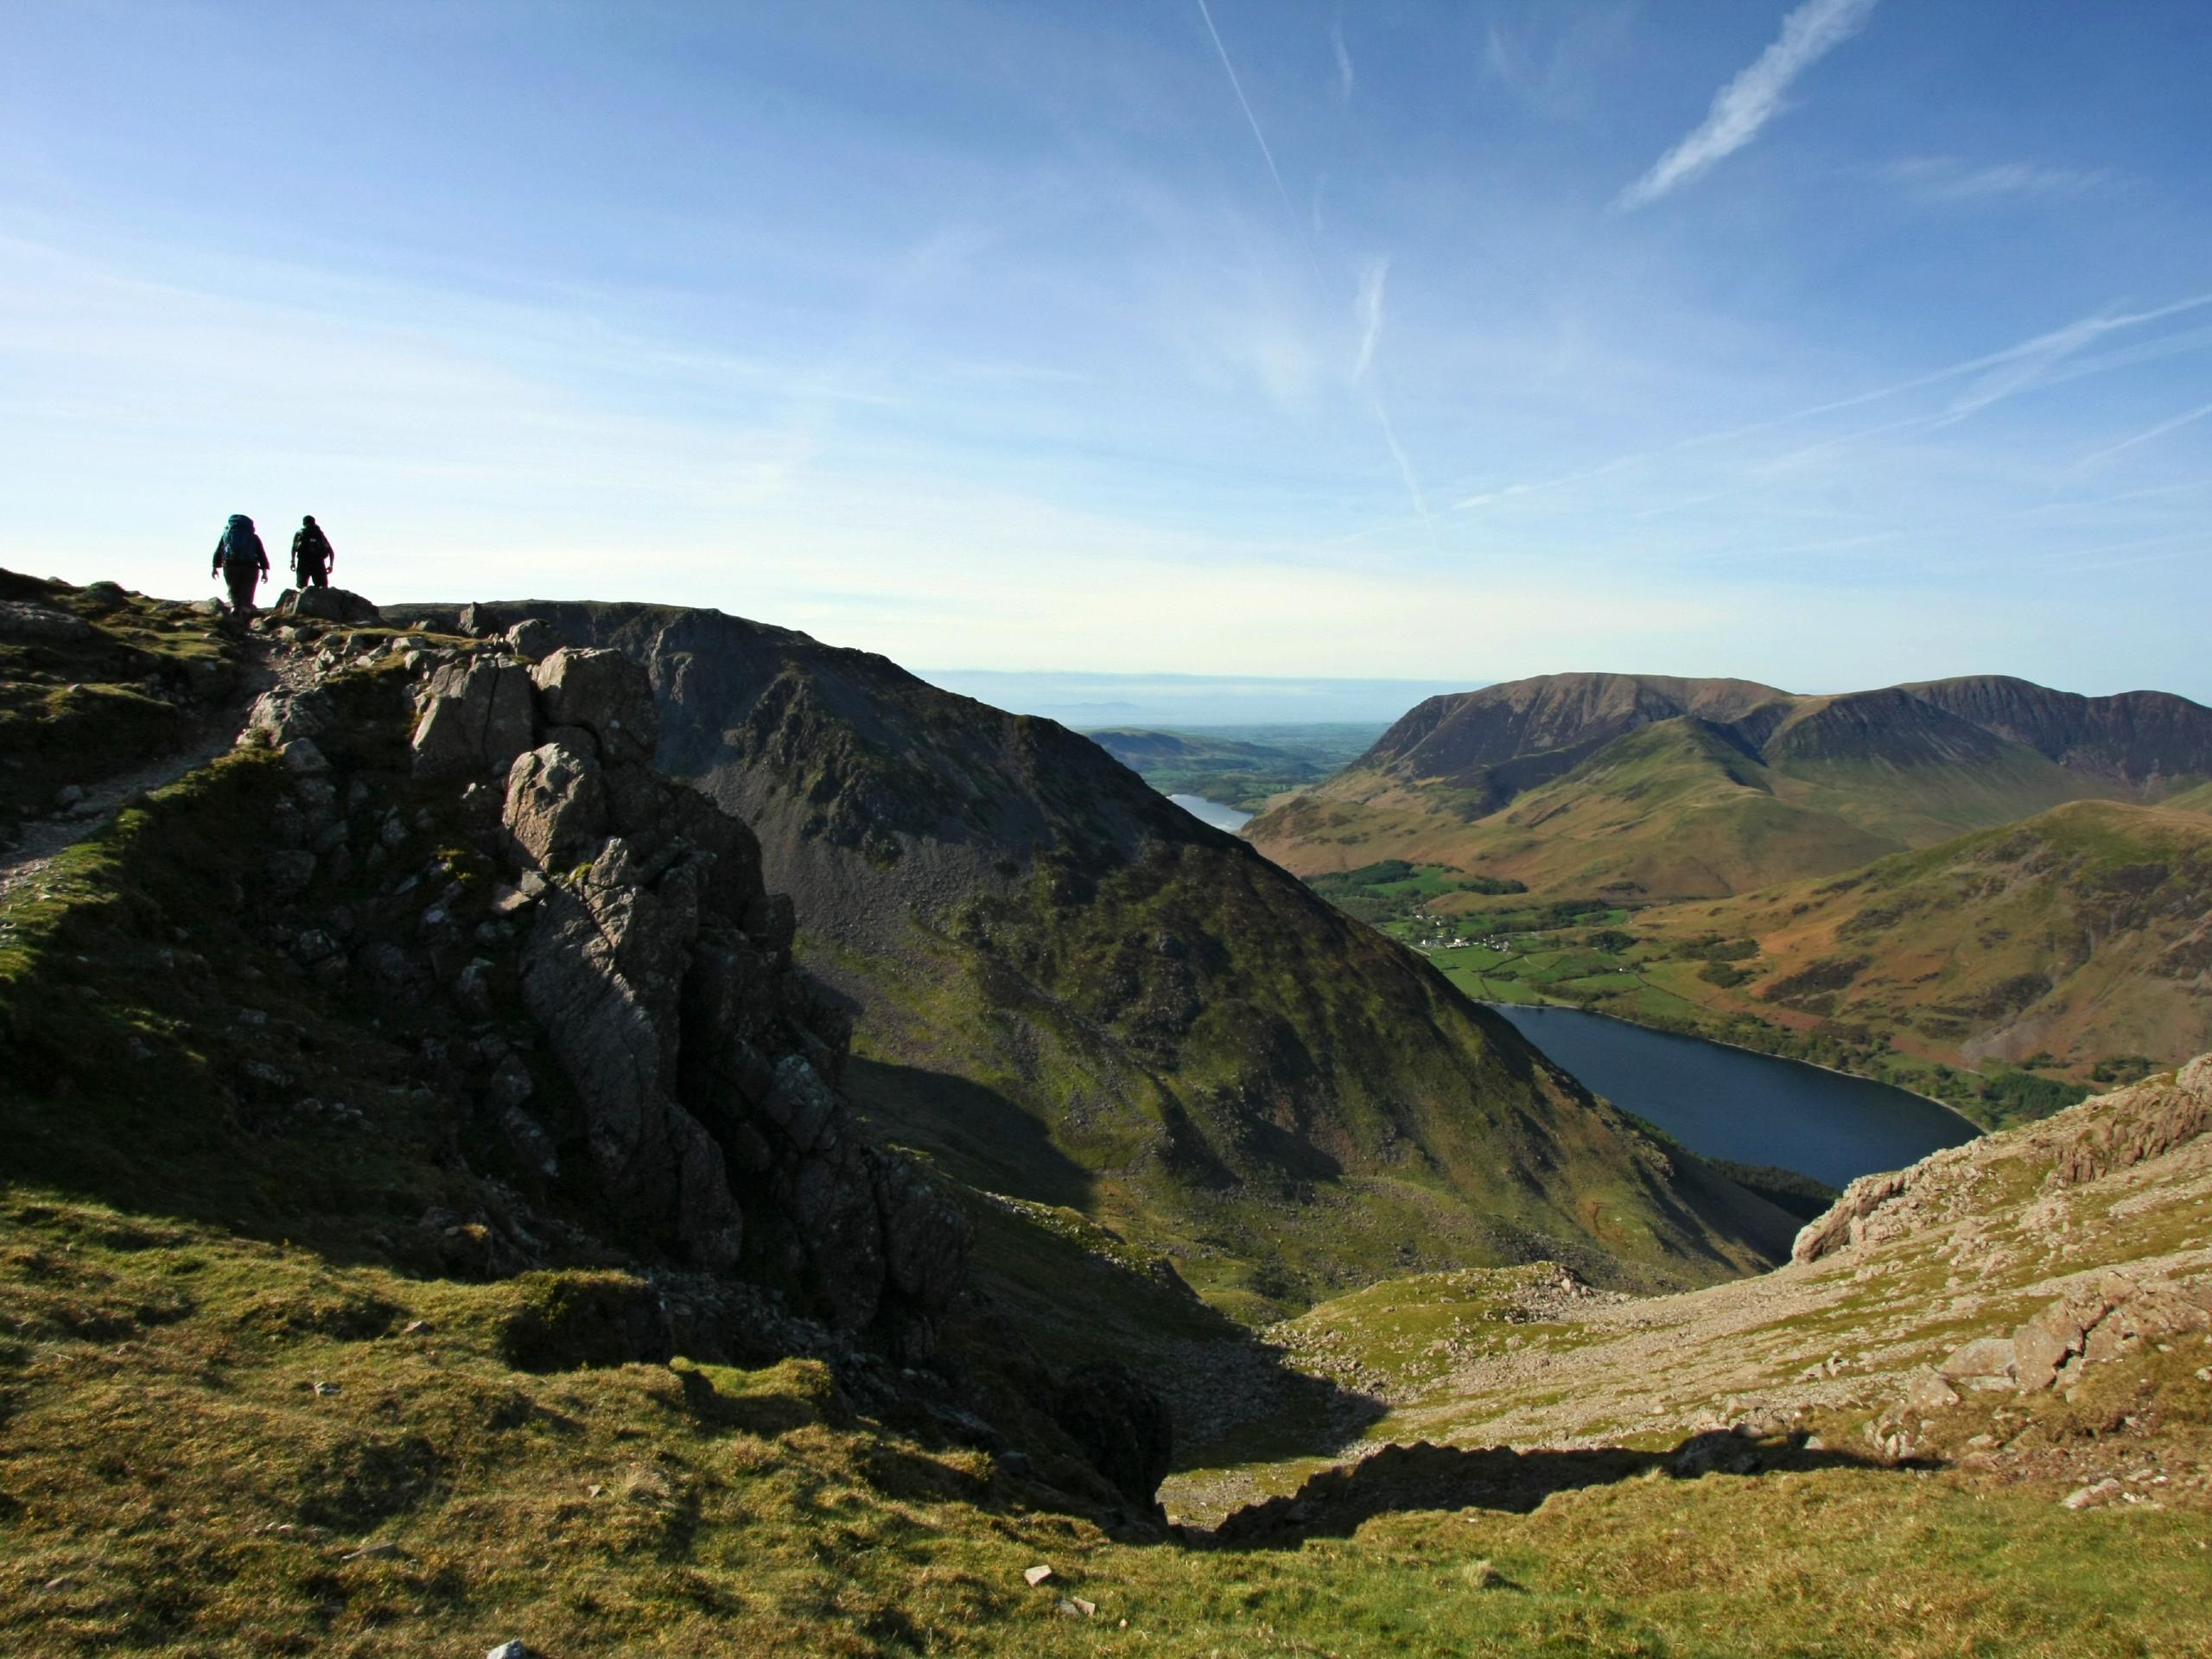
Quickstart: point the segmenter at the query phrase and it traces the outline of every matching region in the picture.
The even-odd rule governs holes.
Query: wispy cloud
[[[1337,76],[1335,86],[1336,94],[1340,102],[1349,102],[1353,95],[1356,83],[1355,69],[1344,40],[1342,17],[1339,16],[1332,22],[1331,44]]]
[[[1384,295],[1389,262],[1386,257],[1370,261],[1361,270],[1354,313],[1360,334],[1352,372],[1354,379],[1363,378],[1370,369],[1382,327]]]
[[[1847,431],[1751,464],[1754,475],[1781,474],[1873,437],[1902,432],[1924,432],[1954,425],[2012,397],[2058,384],[2212,346],[2202,330],[2177,329],[2133,346],[2091,353],[2084,348],[2120,334],[2212,308],[2212,290],[2137,311],[2101,313],[2079,319],[2005,347],[1862,391],[1810,404],[1777,416],[1686,436],[1652,448],[1624,454],[1588,467],[1457,496],[1447,509],[1458,512],[1491,507],[1529,494],[1554,492],[1709,446],[1732,443],[1972,377],[1938,407]],[[2152,431],[2076,465],[2159,435],[2170,427]],[[2180,418],[2179,425],[2211,412],[2209,409]]]
[[[1752,141],[1783,107],[1789,87],[1810,66],[1864,27],[1878,0],[1808,0],[1785,17],[1779,37],[1752,63],[1717,93],[1705,121],[1659,160],[1649,171],[1624,192],[1615,205],[1624,209],[1644,206],[1694,179]]]
[[[2208,403],[2152,427],[2116,443],[2083,457],[2076,465],[2077,469],[2089,467],[2195,423],[2212,416],[2212,403]]]
[[[1268,168],[1276,190],[1318,282],[1322,277],[1319,262],[1304,223],[1292,202],[1264,133],[1254,112],[1205,0],[1195,0],[1209,35]],[[1370,369],[1382,321],[1382,285],[1387,271],[1387,260],[1370,264],[1363,273],[1356,308],[1363,333],[1356,361],[1355,378],[1363,378]],[[1410,499],[1415,515],[1434,539],[1435,531],[1417,475],[1378,394],[1370,391],[1369,403]]]
[[[2113,176],[2107,169],[2055,166],[2018,162],[1977,164],[1951,156],[1916,156],[1899,159],[1877,169],[1877,175],[1901,187],[1916,198],[1927,202],[1956,202],[2002,198],[2056,198],[2082,194],[2110,183]]]

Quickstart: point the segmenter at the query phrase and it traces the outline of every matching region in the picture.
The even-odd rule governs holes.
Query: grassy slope
[[[235,674],[237,645],[207,615],[106,588],[80,588],[0,570],[0,599],[61,611],[93,626],[92,637],[79,639],[0,639],[0,831],[22,813],[42,809],[67,785],[88,785],[175,746],[193,709],[226,690]]]
[[[531,1282],[479,1284],[400,1271],[342,1224],[307,1243],[275,1212],[248,1226],[180,1215],[171,1148],[138,1141],[156,1112],[183,1113],[189,1092],[150,1103],[59,1190],[10,1180],[0,1210],[0,1645],[29,1654],[478,1652],[509,1637],[566,1656],[652,1650],[775,1654],[1315,1652],[1349,1654],[2183,1654],[2202,1651],[2203,1494],[2177,1485],[2164,1507],[2070,1515],[2053,1503],[2066,1480],[1901,1470],[1848,1456],[1808,1455],[1755,1478],[1668,1479],[1646,1433],[1583,1454],[1486,1455],[1479,1484],[1456,1474],[1414,1488],[1355,1479],[1344,1522],[1249,1549],[1132,1540],[1033,1483],[1017,1459],[952,1443],[899,1412],[859,1408],[818,1363],[630,1364],[545,1372],[516,1369],[507,1334]],[[1439,1439],[1560,1393],[1544,1366],[1593,1363],[1618,1387],[1667,1387],[1645,1364],[1614,1363],[1570,1319],[1526,1317],[1507,1275],[1459,1274],[1373,1287],[1306,1316],[1289,1345],[1351,1362],[1409,1429]],[[2201,1348],[2112,1366],[2081,1402],[2044,1402],[2022,1423],[1964,1414],[1945,1433],[2101,1446],[2106,1459],[2175,1459],[2209,1438]],[[1778,1306],[1723,1341],[1681,1341],[1679,1358],[1794,1370],[1809,1355],[1891,1343],[1883,1305],[1917,1306],[1947,1341],[1957,1319],[1906,1263],[1812,1318]],[[1013,1238],[985,1253],[1025,1268],[1036,1302],[1111,1327],[1143,1305],[1099,1240],[1082,1223],[1000,1212]],[[218,1212],[270,1186],[298,1221],[375,1198],[333,1141],[281,1136],[258,1143],[259,1179],[216,1195]],[[2190,1213],[2107,1202],[2103,1222],[2064,1235],[2118,1255],[2190,1235]],[[41,934],[7,971],[54,944],[92,946],[121,919],[61,908],[23,919]],[[1456,1399],[1436,1364],[1441,1342],[1453,1362],[1530,1361],[1527,1379]],[[129,1205],[100,1204],[82,1190],[123,1166],[138,1171]],[[84,1073],[75,1116],[127,1110],[125,1095],[94,1096]],[[978,1373],[976,1402],[1005,1421],[988,1373]],[[1199,1464],[1178,1483],[1256,1477]],[[1041,1561],[1055,1576],[1033,1591],[1020,1573]],[[1824,1275],[1853,1292],[1854,1262]],[[1315,1465],[1273,1465],[1293,1483]]]
[[[867,959],[847,960],[841,978],[869,994],[854,1090],[887,1138],[925,1147],[957,1176],[985,1188],[1083,1208],[1171,1257],[1187,1281],[1237,1317],[1263,1319],[1346,1284],[1415,1267],[1565,1256],[1605,1280],[1679,1281],[1744,1269],[1751,1260],[1701,1216],[1774,1244],[1788,1227],[1689,1160],[1666,1159],[1611,1112],[1592,1105],[1395,946],[1318,906],[1287,907],[1275,890],[1285,880],[1255,859],[1222,863],[1188,849],[1160,851],[1075,903],[1039,890],[979,906],[932,946],[943,971],[884,974]]]
[[[2025,1498],[2053,1516],[2058,1497],[2109,1475],[2127,1486],[2127,1503],[2179,1505],[2195,1518],[2181,1535],[2202,1537],[2212,1488],[2212,1334],[2182,1332],[2090,1368],[2075,1388],[2031,1395],[1971,1394],[1948,1408],[1899,1408],[1907,1375],[1982,1335],[2006,1335],[2065,1287],[2106,1283],[2107,1273],[2204,1284],[2212,1148],[2201,1131],[2164,1154],[2090,1179],[2052,1176],[2079,1148],[2107,1139],[2123,1147],[2177,1090],[2171,1072],[2134,1090],[1924,1161],[1906,1189],[1905,1212],[1872,1225],[1863,1241],[1753,1282],[1656,1300],[1617,1302],[1561,1287],[1543,1272],[1443,1274],[1375,1286],[1321,1306],[1273,1332],[1308,1370],[1370,1394],[1387,1408],[1363,1442],[1429,1440],[1453,1449],[1425,1460],[1461,1483],[1502,1482],[1535,1497],[1565,1476],[1535,1456],[1513,1460],[1478,1450],[1501,1442],[1588,1447],[1593,1459],[1674,1445],[1687,1427],[1745,1420],[1815,1434],[1813,1454],[1848,1459],[1876,1421],[1908,1431],[1923,1472],[1900,1484],[1898,1502],[1924,1500],[1932,1487],[1994,1505]],[[1317,1528],[1397,1505],[1437,1501],[1419,1460],[1398,1458],[1332,1474],[1310,1458],[1177,1476],[1168,1501],[1207,1516],[1266,1495],[1277,1515],[1293,1493]],[[2054,1609],[2078,1596],[2115,1607],[2129,1597],[2122,1581],[2097,1574],[2048,1586]],[[2006,1524],[2039,1530],[2043,1522],[2021,1505]],[[1768,1466],[1803,1467],[1802,1459],[1776,1446]],[[1789,1551],[1798,1541],[1786,1530],[1762,1542]],[[2212,1587],[2212,1564],[2198,1562],[2199,1582]],[[1830,1534],[1839,1552],[1856,1541]]]
[[[0,1343],[10,1457],[0,1468],[0,1643],[39,1655],[479,1652],[511,1637],[563,1658],[645,1651],[840,1655],[1332,1652],[1349,1655],[1924,1653],[2201,1654],[2202,1515],[2188,1509],[2068,1516],[2042,1490],[2005,1491],[1863,1465],[1738,1479],[1608,1481],[1560,1493],[1531,1515],[1478,1506],[1382,1515],[1357,1533],[1287,1549],[1229,1550],[1117,1542],[1089,1520],[1033,1507],[1028,1485],[994,1455],[934,1442],[855,1413],[810,1362],[749,1370],[684,1363],[531,1375],[503,1362],[497,1337],[510,1288],[424,1283],[99,1208],[27,1203],[19,1195],[0,1217],[1,1297],[13,1335]],[[1020,1573],[1041,1561],[1055,1577],[1031,1591]],[[393,1553],[346,1560],[372,1541]]]
[[[2207,783],[2169,798],[2159,804],[2171,810],[2212,813],[2212,783]]]

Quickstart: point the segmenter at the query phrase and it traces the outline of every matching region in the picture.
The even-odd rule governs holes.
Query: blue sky
[[[2211,8],[1945,0],[1307,5],[1291,0],[1024,3],[158,5],[12,2],[0,14],[0,563],[188,594],[226,512],[285,530],[314,511],[340,546],[339,575],[378,598],[594,594],[715,605],[930,667],[1479,681],[1570,668],[1742,675],[1807,690],[1999,671],[2094,692],[2153,684],[2212,701],[2212,192]]]

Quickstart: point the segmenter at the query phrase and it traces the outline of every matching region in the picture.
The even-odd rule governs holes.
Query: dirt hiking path
[[[25,822],[18,844],[0,853],[0,907],[5,907],[24,889],[37,887],[56,855],[103,828],[124,804],[172,782],[229,751],[237,743],[253,703],[277,678],[269,641],[255,635],[246,639],[236,687],[221,703],[202,713],[182,745],[147,763],[86,785],[84,798],[63,814]]]

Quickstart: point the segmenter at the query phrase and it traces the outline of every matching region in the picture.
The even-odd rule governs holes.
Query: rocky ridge
[[[273,855],[269,877],[278,891],[306,892],[321,860],[353,861],[340,796],[356,784],[323,753],[342,718],[326,679],[394,655],[416,680],[408,751],[412,782],[452,791],[457,823],[486,866],[475,882],[423,893],[415,949],[363,943],[351,951],[352,966],[393,990],[430,979],[464,1006],[488,1007],[496,982],[509,976],[582,1106],[585,1142],[607,1195],[635,1229],[681,1261],[786,1284],[839,1329],[875,1331],[900,1351],[926,1353],[936,1321],[963,1285],[967,1230],[957,1211],[906,1165],[866,1145],[837,1087],[850,1037],[849,1020],[792,962],[793,907],[764,887],[758,844],[743,823],[652,769],[652,693],[642,667],[613,650],[557,650],[532,664],[505,639],[459,647],[406,635],[353,658],[340,641],[254,707],[245,741],[269,744],[295,774],[301,846]],[[531,1115],[526,1069],[505,1064],[486,1085],[515,1142],[536,1150],[553,1137]],[[325,930],[303,930],[293,947],[339,966],[349,959]],[[476,925],[463,886],[486,890]]]

